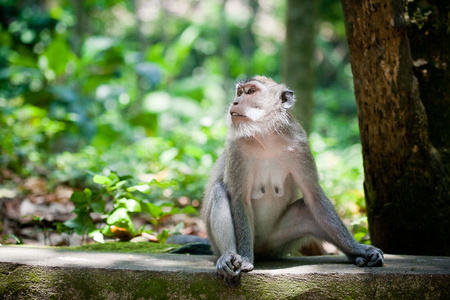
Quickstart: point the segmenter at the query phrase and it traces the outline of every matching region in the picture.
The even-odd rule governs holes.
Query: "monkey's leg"
[[[321,190],[315,197],[309,199],[309,201],[305,198],[306,204],[310,209],[313,219],[317,225],[311,227],[313,235],[332,243],[344,252],[350,261],[359,266],[365,266],[374,267],[383,266],[384,259],[382,251],[375,247],[358,243],[349,232],[336,212],[334,207]]]
[[[314,222],[302,197],[301,198],[288,206],[285,212],[281,217],[275,228],[270,236],[271,245],[272,244],[284,250],[289,245],[301,238],[312,234],[312,229]]]
[[[372,246],[357,243],[345,227],[336,212],[330,201],[318,219],[313,215],[313,212],[302,198],[289,206],[270,238],[273,244],[278,246],[271,251],[275,256],[277,250],[281,256],[290,250],[291,246],[297,245],[301,238],[310,235],[318,237],[334,244],[344,252],[352,263],[362,266],[382,266],[383,262],[383,254],[381,250]]]
[[[239,284],[239,278],[241,270],[242,262],[241,256],[237,254],[235,232],[231,213],[230,202],[226,188],[223,183],[217,182],[212,188],[209,201],[209,211],[207,212],[208,226],[208,234],[214,250],[219,257],[216,263],[217,272],[220,277],[223,278],[228,285],[234,286]]]

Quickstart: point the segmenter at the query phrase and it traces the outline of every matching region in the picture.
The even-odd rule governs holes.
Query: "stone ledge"
[[[216,278],[213,257],[204,256],[165,254],[134,254],[66,251],[57,249],[0,246],[0,299],[450,299],[450,257],[437,257],[385,255],[385,268],[359,268],[346,262],[346,257],[340,256],[301,257],[257,264],[254,271],[243,275],[239,288],[229,289]]]

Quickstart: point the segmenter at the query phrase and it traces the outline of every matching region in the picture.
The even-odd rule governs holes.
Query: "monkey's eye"
[[[252,88],[251,88],[247,90],[247,94],[252,94],[256,91]]]
[[[240,88],[237,92],[237,96],[241,96],[243,94],[243,90],[241,89]]]

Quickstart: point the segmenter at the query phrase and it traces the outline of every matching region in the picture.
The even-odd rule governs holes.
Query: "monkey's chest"
[[[252,206],[255,228],[255,235],[258,240],[262,241],[270,234],[289,204],[296,200],[298,192],[292,176],[289,171],[289,168],[284,164],[276,160],[264,160],[254,166],[252,179],[250,195]]]
[[[254,164],[252,180],[251,187],[251,199],[255,200],[263,198],[283,198],[286,194],[287,183],[286,181],[289,173],[285,167],[279,161],[275,160],[266,160],[258,162]]]
[[[250,197],[252,201],[261,199],[265,201],[276,201],[278,202],[282,199],[286,199],[291,200],[294,195],[296,188],[291,175],[290,174],[288,165],[282,161],[275,159],[267,159],[265,160],[256,160],[253,166],[251,181],[251,190]]]

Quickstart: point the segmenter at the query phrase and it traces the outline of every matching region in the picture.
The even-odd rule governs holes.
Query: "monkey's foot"
[[[357,266],[361,267],[365,266],[372,267],[382,267],[384,262],[384,259],[383,252],[379,249],[373,246],[367,245],[362,245],[360,246],[364,246],[363,252],[364,252],[362,256],[359,256],[354,258],[354,262]]]
[[[253,264],[247,259],[245,258],[244,257],[242,263],[241,268],[241,272],[249,272],[253,270],[254,268]]]

